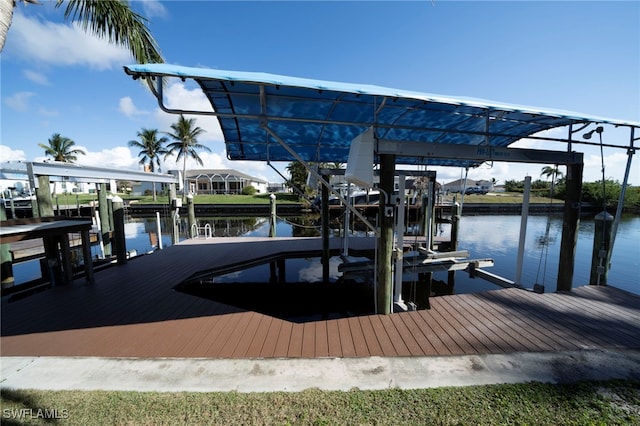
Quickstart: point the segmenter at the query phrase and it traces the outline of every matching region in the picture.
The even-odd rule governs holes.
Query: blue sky
[[[132,1],[132,8],[151,20],[150,28],[169,64],[243,71],[257,71],[317,79],[370,84],[450,96],[472,97],[543,108],[560,109],[623,120],[640,121],[640,2],[550,2],[454,2],[450,1],[308,2],[281,2],[157,1]],[[46,143],[54,132],[73,139],[88,155],[79,157],[78,164],[138,169],[137,152],[126,145],[142,127],[167,131],[177,117],[160,112],[153,97],[141,84],[126,76],[121,67],[132,62],[127,51],[90,36],[63,20],[63,10],[53,8],[55,2],[43,0],[41,5],[18,4],[1,59],[1,160],[42,161],[44,153],[37,143]],[[198,118],[198,125],[208,131],[199,139],[213,151],[201,154],[207,168],[234,168],[273,182],[280,179],[265,163],[228,162],[215,118]],[[497,163],[469,171],[469,178],[523,179],[526,174],[539,178],[541,166]],[[178,83],[167,88],[169,102],[206,108],[207,102],[195,85]],[[622,181],[626,157],[625,150],[605,149],[605,176]],[[585,181],[595,181],[601,177],[599,149],[580,145],[575,148],[585,153]],[[603,135],[604,143],[628,145],[628,134],[607,129]],[[447,182],[460,177],[460,169],[438,169],[438,179]],[[522,141],[524,147],[564,150],[564,145]],[[635,157],[630,182],[640,185],[640,159]],[[170,158],[162,169],[181,168]]]

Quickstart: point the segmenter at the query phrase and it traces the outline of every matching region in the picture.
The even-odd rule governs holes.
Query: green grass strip
[[[55,422],[67,425],[175,425],[179,424],[248,425],[538,425],[617,425],[640,424],[640,381],[607,381],[556,385],[537,383],[410,390],[361,391],[356,389],[347,392],[311,390],[297,393],[274,392],[270,393],[152,393],[97,391],[58,391],[2,390],[2,424],[50,424]],[[56,414],[57,419],[45,419],[47,414]]]

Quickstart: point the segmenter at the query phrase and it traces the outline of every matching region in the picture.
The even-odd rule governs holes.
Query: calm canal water
[[[520,215],[463,216],[460,225],[459,249],[468,250],[472,258],[493,258],[496,265],[488,271],[513,280],[515,276],[520,224]],[[562,217],[530,216],[527,229],[523,275],[523,286],[531,288],[536,283],[545,285],[546,291],[555,291],[562,226]],[[624,216],[620,223],[611,262],[608,281],[611,285],[640,295],[640,216]],[[245,218],[208,218],[198,219],[212,224],[215,236],[268,236],[269,227],[267,217]],[[576,263],[574,273],[574,287],[588,284],[590,272],[594,230],[594,220],[583,218],[580,223],[576,253]],[[134,218],[126,224],[127,249],[142,254],[155,249],[155,218]],[[298,218],[277,221],[277,236],[320,235],[313,228],[313,219]],[[499,288],[481,279],[470,279],[466,273],[456,273],[456,293],[467,293]],[[16,283],[24,282],[39,277],[39,271],[28,263],[15,265]],[[163,233],[163,243],[165,247],[171,245],[171,236]],[[548,245],[542,245],[549,220]],[[437,232],[448,236],[446,225],[438,228]],[[316,258],[317,265],[311,264],[303,267],[312,270],[321,267]],[[163,232],[169,229],[169,220],[162,220]],[[434,278],[446,280],[446,274],[435,274]],[[293,221],[301,223],[300,227],[290,225]],[[98,253],[98,248],[93,248],[94,255]]]

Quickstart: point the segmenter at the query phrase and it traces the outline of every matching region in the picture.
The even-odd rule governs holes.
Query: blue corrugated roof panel
[[[284,161],[295,159],[260,125],[266,123],[273,132],[306,161],[321,162],[347,162],[351,140],[371,126],[375,126],[377,138],[404,141],[474,145],[507,146],[518,140],[552,128],[578,123],[595,122],[636,126],[640,124],[589,116],[565,111],[539,109],[473,99],[448,97],[375,86],[314,80],[269,74],[184,67],[166,64],[143,64],[126,66],[124,71],[135,76],[168,76],[194,79],[200,86],[218,115],[230,159]],[[455,165],[471,165],[450,160],[429,159],[430,164]],[[421,158],[397,158],[396,162],[402,164],[421,164]]]

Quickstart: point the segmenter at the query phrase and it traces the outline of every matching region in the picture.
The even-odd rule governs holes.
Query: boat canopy
[[[453,147],[457,145],[477,146],[482,149],[504,148],[519,140],[553,128],[592,123],[601,123],[639,128],[640,124],[564,111],[527,107],[474,99],[442,96],[370,85],[354,84],[299,78],[263,73],[230,71],[163,64],[139,64],[124,66],[125,72],[133,77],[155,80],[151,87],[161,106],[166,112],[217,115],[224,136],[228,157],[233,160],[288,161],[299,159],[309,162],[348,162],[351,141],[371,126],[375,131],[376,141],[391,141],[401,148],[405,144],[424,144],[424,156],[418,151],[405,156],[400,148],[396,157],[396,164],[466,166],[478,166],[483,160],[466,158],[440,157],[430,147],[440,146]],[[212,105],[212,111],[198,111],[168,108],[164,103],[163,92],[166,77],[195,80]],[[555,139],[567,143],[571,137],[570,131],[568,139]]]

